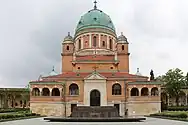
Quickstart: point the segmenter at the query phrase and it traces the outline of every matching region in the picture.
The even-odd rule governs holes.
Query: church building
[[[124,116],[128,110],[128,116],[139,115],[147,115],[153,113],[161,112],[161,99],[160,95],[161,87],[161,83],[152,80],[145,76],[142,76],[139,72],[135,74],[130,74],[129,65],[129,58],[130,54],[129,49],[129,43],[127,39],[123,34],[117,35],[115,27],[109,15],[98,9],[95,1],[94,8],[82,15],[78,23],[73,37],[69,32],[62,42],[62,54],[61,52],[62,66],[61,73],[57,74],[54,69],[46,76],[42,76],[37,80],[30,81],[30,107],[32,112],[48,116],[70,116],[71,113],[76,106],[115,106],[118,110],[120,116]]]

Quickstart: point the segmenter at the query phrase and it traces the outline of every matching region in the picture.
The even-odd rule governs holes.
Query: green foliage
[[[178,118],[187,118],[188,116],[185,112],[163,112],[161,113],[152,114],[149,116],[158,116],[165,117]]]
[[[186,81],[185,82],[187,87],[188,85],[188,73],[187,71],[186,77]]]
[[[165,83],[164,88],[165,86],[165,90],[170,96],[175,97],[176,97],[176,103],[178,107],[178,105],[179,97],[182,92],[182,88],[185,84],[185,76],[184,76],[182,71],[180,69],[176,68],[177,69],[171,69],[162,77],[164,78],[162,78]]]
[[[188,106],[168,106],[167,109],[169,111],[188,111]]]
[[[37,116],[41,116],[39,114],[33,113],[27,111],[23,112],[25,111],[21,112],[20,112],[8,114],[0,114],[0,120],[4,119],[8,119],[19,118],[24,117]]]
[[[0,113],[16,112],[25,111],[30,111],[30,109],[28,108],[9,108],[3,109],[4,108],[0,109]]]

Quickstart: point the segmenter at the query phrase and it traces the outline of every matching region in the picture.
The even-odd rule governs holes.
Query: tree
[[[182,86],[186,85],[185,84],[185,76],[184,78],[183,73],[180,69],[176,68],[177,69],[171,69],[163,76],[163,80],[165,83],[165,89],[168,94],[173,97],[175,97],[176,101],[176,104],[178,107],[179,103],[179,99],[180,95],[182,92]]]
[[[185,81],[185,85],[188,86],[188,71],[186,77]]]
[[[156,81],[164,82],[164,75],[160,76],[159,76],[155,78],[155,82]]]

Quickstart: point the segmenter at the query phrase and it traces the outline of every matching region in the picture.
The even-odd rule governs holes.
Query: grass
[[[173,117],[167,117],[169,114],[169,116],[178,115],[183,114],[181,113],[187,114],[188,117],[188,115],[188,111],[164,111],[166,112],[157,113],[153,115],[148,116],[151,117],[166,119],[173,120],[184,121],[188,122],[188,118],[187,116],[187,118],[183,118]]]

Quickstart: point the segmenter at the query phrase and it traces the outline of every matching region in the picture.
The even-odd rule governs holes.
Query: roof
[[[124,43],[128,43],[127,39],[123,34],[122,32],[121,34],[118,38],[118,41],[123,41]]]
[[[76,31],[75,31],[76,33],[80,31],[81,30],[91,28],[104,28],[112,31],[115,32],[115,28],[113,23],[110,17],[102,11],[98,9],[94,8],[96,9],[93,9],[89,11],[85,14],[82,16],[77,25]]]
[[[32,81],[29,83],[42,82],[57,82],[63,80],[63,79],[78,78],[78,79],[81,78],[83,79],[93,73],[85,73],[81,72],[83,73],[79,72],[81,73],[75,72],[64,72],[64,73],[53,76],[43,77],[43,80],[39,81]],[[149,78],[145,76],[139,76],[127,73],[128,72],[112,72],[114,73],[106,72],[100,72],[102,73],[98,73],[101,75],[107,78],[107,79],[110,78],[120,78],[131,79],[135,79],[139,80],[142,79],[146,80]]]
[[[156,84],[160,85],[164,83],[157,81],[138,81],[136,82],[130,82],[127,84],[135,84],[133,85],[138,84]]]

